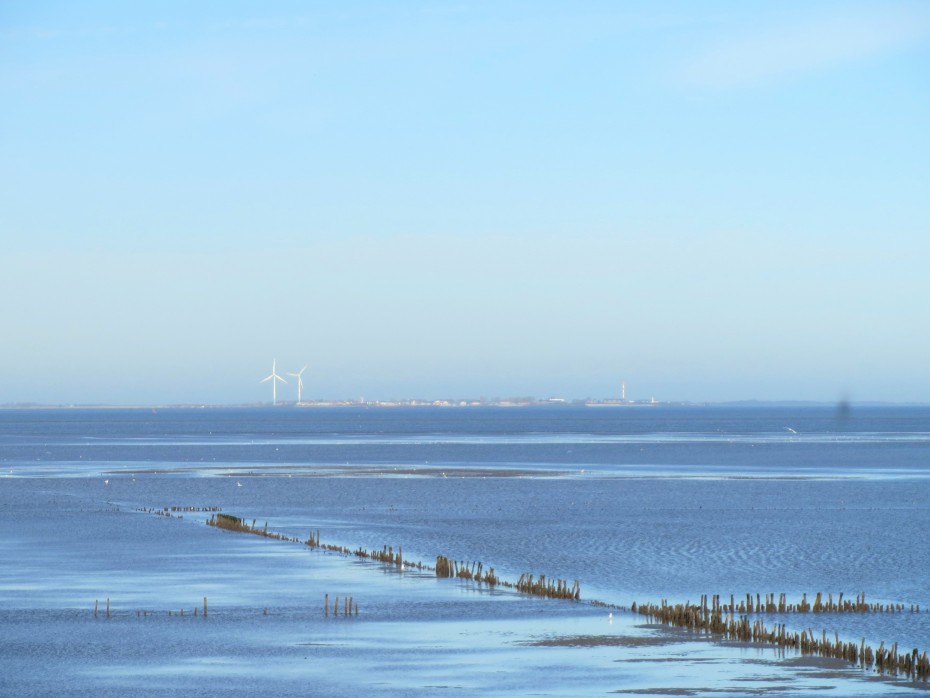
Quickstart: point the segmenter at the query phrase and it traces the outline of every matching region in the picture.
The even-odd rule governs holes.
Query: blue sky
[[[929,401],[930,369],[930,8],[927,2],[615,2],[7,2],[0,6],[0,319],[0,403],[224,403],[268,400],[271,359],[287,372],[307,364],[305,398],[486,397],[516,395],[612,398],[625,380],[628,397],[685,400],[763,399]]]

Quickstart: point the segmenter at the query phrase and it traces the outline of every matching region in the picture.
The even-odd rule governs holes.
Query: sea
[[[928,684],[761,645],[735,643],[663,626],[628,610],[633,604],[698,602],[702,595],[785,595],[792,604],[820,593],[895,607],[895,612],[770,614],[763,620],[859,643],[930,651],[930,406],[682,406],[662,405],[491,407],[306,407],[1,409],[0,414],[0,696],[720,695],[924,695]],[[431,569],[439,555],[488,570],[513,583],[527,573],[580,586],[580,600],[543,598],[464,579],[439,579]],[[317,534],[322,544],[351,550],[402,552],[403,566],[303,544]],[[220,511],[283,539],[222,530],[205,524]]]

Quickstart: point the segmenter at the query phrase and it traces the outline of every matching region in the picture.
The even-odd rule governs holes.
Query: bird
[[[608,618],[609,623],[611,623],[612,625],[613,620],[613,616],[612,612],[610,612]]]
[[[241,482],[237,481],[237,483],[236,481],[237,487],[242,487],[242,486]]]
[[[109,482],[109,479],[105,479],[104,482],[105,486],[108,486]]]
[[[798,433],[792,428],[787,426],[783,428],[789,432],[794,434]]]

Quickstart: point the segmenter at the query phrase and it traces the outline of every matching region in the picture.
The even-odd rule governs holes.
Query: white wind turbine
[[[288,372],[287,374],[297,378],[297,404],[301,404],[302,384],[302,373],[306,370],[307,366],[306,364],[299,372],[295,373]]]
[[[276,382],[280,381],[284,383],[288,382],[276,373],[276,360],[273,360],[273,365],[272,374],[265,378],[260,381],[262,383],[272,380],[273,392],[273,405],[276,405]]]

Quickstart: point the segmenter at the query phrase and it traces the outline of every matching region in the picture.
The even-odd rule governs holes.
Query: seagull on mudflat
[[[242,485],[238,480],[236,483],[238,487],[241,487]]]
[[[798,433],[792,428],[787,426],[783,428],[785,429],[785,430],[794,434]]]

